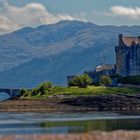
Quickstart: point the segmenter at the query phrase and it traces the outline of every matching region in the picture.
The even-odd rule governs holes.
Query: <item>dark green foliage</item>
[[[111,78],[118,78],[116,79],[121,78],[121,75],[117,74],[113,74],[112,73]]]
[[[39,86],[38,90],[42,96],[43,95],[46,94],[48,90],[49,91],[52,87],[52,83],[50,82],[45,82],[40,85]]]
[[[21,89],[20,92],[21,96],[22,96],[26,93],[26,89]]]
[[[118,79],[118,82],[124,84],[138,85],[140,85],[140,75],[136,75],[138,76],[129,76],[121,78]]]
[[[101,85],[100,82],[93,82],[93,85],[96,86],[100,86]]]
[[[38,95],[39,91],[39,89],[37,88],[33,88],[31,92],[31,96],[35,96]]]
[[[29,93],[30,92],[26,89],[21,89],[20,92],[21,96],[27,97]]]
[[[38,86],[39,87],[34,88],[30,91],[29,91],[25,89],[23,89],[19,92],[22,94],[20,95],[25,97],[30,96],[34,96],[41,95],[50,94],[55,92],[55,86],[54,88],[51,82],[43,82],[43,83]]]
[[[71,86],[76,86],[80,87],[85,88],[90,85],[92,84],[92,79],[86,74],[78,76],[77,76],[72,79],[69,84]]]
[[[112,82],[111,78],[108,76],[102,76],[100,80],[101,84],[105,85],[106,86],[110,85]]]
[[[53,84],[50,82],[44,82],[37,87],[32,89],[32,91],[30,93],[31,96],[42,95],[50,93],[52,93],[54,90]]]

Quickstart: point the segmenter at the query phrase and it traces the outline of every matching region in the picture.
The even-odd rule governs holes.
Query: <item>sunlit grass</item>
[[[57,93],[54,94],[70,94],[75,95],[73,94],[78,95],[91,95],[106,94],[115,94],[119,93],[130,94],[138,93],[140,90],[140,89],[129,88],[113,87],[96,86],[95,86],[90,86],[86,88],[71,87],[69,88],[63,88],[55,92]]]
[[[117,87],[113,87],[97,86],[90,86],[86,88],[72,87],[61,87],[57,88],[51,93],[49,93],[42,95],[39,94],[35,96],[29,96],[25,98],[31,98],[36,99],[40,98],[41,99],[48,98],[49,96],[60,95],[64,95],[79,96],[93,96],[98,95],[113,94],[135,94],[140,93],[140,88],[129,88]]]

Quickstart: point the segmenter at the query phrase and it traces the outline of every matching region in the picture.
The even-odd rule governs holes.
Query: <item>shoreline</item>
[[[92,111],[136,111],[140,112],[140,94],[133,95],[119,94],[109,94],[107,95],[87,96],[82,96],[67,98],[57,98],[39,99],[21,99],[9,100],[1,101],[0,104],[0,112],[58,112],[56,111],[63,112],[73,112]]]

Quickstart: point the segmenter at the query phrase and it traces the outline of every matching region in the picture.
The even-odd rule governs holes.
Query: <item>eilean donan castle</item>
[[[116,73],[122,76],[127,76],[140,75],[140,37],[129,37],[123,36],[122,34],[120,35],[119,36],[118,46],[115,47],[116,55]]]

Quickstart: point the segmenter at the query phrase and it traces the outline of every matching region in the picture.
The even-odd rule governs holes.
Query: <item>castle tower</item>
[[[136,75],[140,75],[140,37],[129,37],[123,36],[122,34],[120,35],[119,36],[118,46],[115,47],[116,55],[116,73],[123,76]]]

